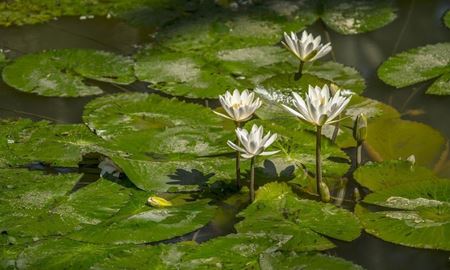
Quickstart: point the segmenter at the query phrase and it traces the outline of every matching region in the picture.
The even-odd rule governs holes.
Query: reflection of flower
[[[311,62],[316,60],[326,55],[331,51],[331,45],[332,44],[328,43],[324,45],[320,43],[321,39],[320,35],[315,38],[310,34],[303,30],[300,40],[297,35],[293,31],[289,36],[285,31],[284,36],[284,41],[281,43],[296,56],[300,60],[303,62]]]
[[[122,171],[112,160],[108,158],[105,158],[99,163],[98,168],[102,169],[101,170],[100,175],[102,178],[105,174],[109,174],[114,176],[115,177],[119,177]]]
[[[235,150],[241,153],[243,158],[252,158],[256,156],[265,156],[274,154],[280,151],[270,151],[264,152],[264,150],[272,144],[277,138],[277,134],[271,134],[269,131],[263,138],[263,127],[261,126],[253,125],[250,134],[246,129],[236,128],[236,134],[238,139],[242,146],[241,147],[230,141],[228,141],[228,145]]]
[[[224,108],[228,115],[216,112],[215,113],[221,116],[232,120],[236,122],[244,122],[250,119],[255,111],[263,104],[259,98],[255,99],[255,95],[253,92],[249,93],[249,90],[244,90],[241,94],[237,89],[233,91],[233,94],[227,91],[224,95],[220,95],[219,99],[222,106]]]
[[[338,90],[332,97],[327,84],[322,88],[317,86],[313,88],[310,84],[308,94],[306,94],[304,99],[299,95],[293,91],[294,102],[293,103],[295,110],[283,104],[282,106],[292,114],[295,116],[316,126],[322,126],[326,124],[330,124],[337,121],[332,121],[345,109],[351,98],[351,96],[344,98]]]

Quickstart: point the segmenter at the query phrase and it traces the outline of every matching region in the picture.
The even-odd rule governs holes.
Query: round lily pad
[[[392,1],[384,0],[378,1],[362,0],[347,0],[341,1],[327,0],[323,2],[323,14],[321,14],[321,18],[328,27],[341,34],[345,34],[345,35],[362,33],[375,30],[384,26],[390,23],[397,17],[396,13],[396,9],[393,5]]]
[[[33,93],[44,96],[73,97],[96,95],[104,92],[98,87],[93,85],[85,84],[88,79],[119,84],[130,84],[135,80],[133,68],[133,62],[130,58],[107,52],[83,49],[64,49],[60,50],[52,50],[34,54],[25,55],[17,59],[3,69],[3,80],[9,85],[21,91]]]
[[[95,225],[115,214],[129,200],[129,191],[120,185],[103,179],[75,191],[71,192],[75,185],[81,178],[80,174],[47,175],[37,171],[29,171],[25,169],[0,169],[0,176],[1,191],[0,217],[1,231],[13,237],[29,237],[37,239],[51,235],[63,235],[75,230],[79,230],[85,226]]]
[[[439,79],[429,87],[426,93],[428,94],[443,95],[449,95],[450,93],[449,81],[450,65],[450,43],[437,43],[439,44],[429,45],[417,48],[411,49],[391,57],[380,66],[378,70],[378,75],[384,82],[397,88],[399,88],[436,78]]]
[[[27,165],[31,163],[39,162],[53,166],[74,167],[78,167],[78,163],[82,160],[84,154],[95,152],[99,152],[105,154],[110,152],[100,145],[102,145],[102,141],[84,125],[78,124],[52,124],[46,121],[34,122],[28,119],[21,119],[17,121],[12,121],[6,120],[0,121],[0,153],[3,153],[0,158],[0,166],[20,166]]]
[[[392,187],[398,185],[418,181],[427,181],[439,178],[431,170],[425,167],[413,165],[411,162],[404,160],[389,160],[377,163],[370,162],[358,168],[354,173],[354,177],[359,184],[368,188],[373,191],[376,191]]]
[[[284,235],[293,237],[282,247],[282,250],[293,250],[297,251],[316,250],[322,250],[334,247],[334,244],[328,240],[325,236],[346,241],[350,241],[358,237],[360,233],[360,224],[356,218],[352,213],[333,205],[299,198],[292,191],[286,183],[269,183],[262,187],[257,191],[256,198],[252,204],[238,215],[245,219],[235,226],[238,232],[249,232]]]
[[[112,159],[135,185],[139,188],[144,190],[156,192],[163,192],[168,191],[173,192],[194,191],[199,190],[214,182],[219,181],[231,182],[235,177],[235,160],[230,158],[205,158],[181,160],[167,160],[159,161],[137,160],[113,156]]]
[[[369,204],[380,206],[389,208],[377,211],[373,211],[371,207],[365,207],[365,204],[357,205],[355,212],[360,219],[366,231],[386,241],[408,246],[420,248],[450,250],[450,244],[448,236],[450,232],[450,181],[447,179],[413,182],[381,190],[367,196],[363,202]]]
[[[75,240],[79,240],[84,242],[117,244],[134,243],[146,243],[159,241],[169,239],[189,233],[202,227],[212,219],[215,213],[215,207],[208,205],[209,199],[192,200],[189,195],[177,194],[160,195],[172,203],[172,206],[157,208],[147,205],[147,199],[154,194],[141,191],[134,191],[133,196],[128,203],[113,217],[106,221],[95,226],[90,226],[83,230],[73,233],[69,237]]]
[[[445,14],[443,18],[443,21],[446,27],[449,28],[450,28],[450,10],[448,10]]]
[[[101,137],[116,144],[121,149],[128,152],[136,159],[154,159],[159,160],[179,158],[180,155],[196,157],[231,152],[225,141],[235,137],[233,130],[224,129],[223,120],[209,109],[200,105],[187,103],[173,99],[164,98],[154,94],[132,93],[134,94],[124,94],[112,95],[95,99],[86,105],[83,118],[91,130]]]

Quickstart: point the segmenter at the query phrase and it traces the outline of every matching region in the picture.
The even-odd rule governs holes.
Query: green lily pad
[[[359,184],[368,188],[373,191],[376,191],[407,183],[419,181],[427,181],[439,178],[431,170],[425,167],[413,165],[411,162],[404,160],[388,160],[380,163],[368,163],[363,166],[358,168],[354,173],[354,177]]]
[[[447,179],[413,182],[381,190],[367,196],[362,202],[390,208],[385,210],[373,211],[362,205],[358,205],[355,210],[364,227],[367,232],[387,241],[407,246],[420,248],[450,250],[450,242],[448,241],[450,233],[450,181]]]
[[[97,262],[105,259],[117,248],[109,246],[97,245],[79,242],[68,239],[51,239],[49,240],[39,241],[23,249],[17,258],[15,262],[16,269],[55,269],[88,269]]]
[[[170,201],[174,205],[163,208],[157,208],[147,205],[147,198],[154,194],[141,191],[135,191],[129,202],[113,217],[106,221],[95,226],[91,226],[70,235],[69,237],[75,240],[79,240],[84,242],[117,244],[132,243],[136,244],[154,242],[169,239],[189,233],[202,227],[212,219],[215,213],[215,207],[208,205],[209,199],[201,199],[193,201],[188,195],[180,194],[172,194],[162,195],[165,199]]]
[[[154,94],[132,93],[134,94],[121,94],[102,97],[94,100],[86,105],[83,118],[91,130],[104,139],[115,144],[121,149],[128,152],[136,159],[152,159],[161,160],[180,155],[191,156],[204,156],[230,152],[229,148],[226,144],[227,140],[235,137],[232,130],[224,130],[223,120],[209,109],[199,105],[182,102],[175,99],[167,99]]]
[[[206,61],[201,55],[162,51],[158,49],[142,52],[138,55],[135,67],[136,75],[139,79],[150,83],[149,87],[163,91],[172,95],[183,96],[191,98],[215,98],[220,94],[224,93],[226,89],[242,88],[243,84],[232,76],[223,70],[215,63]]]
[[[399,88],[436,78],[439,79],[427,90],[426,94],[445,95],[449,95],[450,93],[449,89],[450,55],[450,43],[439,43],[437,44],[424,46],[406,51],[391,57],[380,66],[378,70],[378,75],[384,82],[397,88]]]
[[[163,192],[167,191],[172,192],[195,191],[200,189],[211,183],[222,180],[228,183],[235,178],[235,160],[227,158],[205,158],[184,160],[160,161],[136,160],[113,156],[112,159],[123,171],[132,182],[139,188],[145,190],[155,192]]]
[[[40,95],[46,96],[73,97],[96,95],[103,93],[102,89],[96,86],[86,84],[85,80],[89,79],[94,80],[119,84],[130,84],[135,80],[133,68],[133,62],[130,58],[113,54],[108,52],[83,49],[64,49],[58,50],[45,51],[40,53],[26,55],[17,59],[3,69],[3,80],[9,85],[21,91],[34,93]]]
[[[358,221],[351,212],[339,208],[333,205],[299,198],[292,191],[286,183],[269,183],[259,189],[256,194],[256,199],[252,204],[238,215],[245,219],[235,226],[238,232],[260,232],[268,234],[276,234],[289,236],[293,237],[282,248],[282,250],[293,250],[297,251],[316,250],[322,250],[334,247],[334,244],[328,240],[325,236],[345,241],[350,241],[358,237],[361,229]]]
[[[445,151],[445,138],[436,130],[422,123],[392,118],[394,119],[380,119],[370,123],[368,126],[368,135],[365,144],[368,154],[376,160],[380,160],[401,159],[406,160],[410,155],[414,155],[416,159],[416,164],[431,167],[438,161],[443,151]]]
[[[21,119],[17,121],[10,121],[6,120],[0,121],[0,151],[2,154],[0,160],[0,166],[19,166],[39,162],[53,166],[72,167],[78,167],[78,163],[82,160],[84,154],[94,152],[109,153],[109,149],[103,148],[101,140],[84,125],[78,124],[52,124],[46,121],[34,122],[28,119]]]
[[[0,71],[6,63],[7,62],[6,57],[6,56],[2,50],[0,48]]]
[[[352,269],[357,270],[362,270],[362,267],[340,258],[322,254],[308,253],[283,253],[277,252],[279,253],[266,253],[261,255],[259,261],[259,265],[261,270],[279,269],[297,269],[298,267],[302,267],[302,269],[315,270],[327,269],[334,270],[348,270]]]
[[[347,0],[343,1],[327,0],[323,2],[323,14],[321,14],[321,18],[328,27],[341,34],[347,35],[354,34],[363,33],[375,30],[388,24],[396,18],[396,8],[394,8],[392,1],[385,0],[375,1],[363,0],[365,1],[355,0]]]
[[[51,235],[60,235],[89,226],[97,224],[115,214],[128,201],[129,192],[120,185],[106,180],[100,180],[71,193],[72,189],[79,180],[82,175],[75,174],[53,175],[45,175],[40,172],[35,172],[22,169],[0,169],[2,190],[1,200],[1,230],[14,237],[32,237],[37,239]]]
[[[448,10],[445,14],[443,18],[443,21],[446,27],[449,28],[450,28],[450,10]]]

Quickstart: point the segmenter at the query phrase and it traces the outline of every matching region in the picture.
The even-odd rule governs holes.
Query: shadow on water
[[[398,0],[398,18],[387,26],[372,32],[356,35],[344,36],[327,29],[319,22],[308,28],[315,34],[323,35],[325,31],[332,42],[337,62],[354,67],[361,72],[367,83],[367,88],[364,93],[365,96],[390,104],[402,113],[404,119],[423,122],[441,131],[446,137],[450,137],[450,126],[447,118],[450,113],[450,97],[440,97],[423,94],[430,82],[423,83],[397,90],[379,80],[376,73],[377,67],[391,55],[415,47],[449,41],[450,30],[443,26],[441,19],[445,11],[450,8],[450,2],[442,0]],[[97,17],[91,20],[81,21],[73,16],[42,24],[30,26],[0,28],[0,48],[7,49],[10,58],[47,49],[72,48],[88,48],[109,51],[126,55],[132,55],[140,45],[150,41],[153,33],[148,29],[136,28],[118,20]],[[399,270],[404,269],[428,269],[433,270],[450,269],[449,252],[444,252],[411,248],[392,244],[364,233],[360,237],[351,243],[335,241],[337,247],[327,252],[360,264],[367,269]],[[81,115],[85,104],[96,97],[74,98],[48,98],[16,91],[0,81],[0,117],[28,117],[36,120],[45,119],[57,122],[72,123],[82,122]],[[234,232],[233,225],[238,221],[235,216],[241,206],[219,205],[227,212],[228,223],[218,226],[213,222],[201,229],[176,240],[196,240],[200,242],[216,236]],[[288,181],[293,178],[295,167],[291,166],[281,169],[271,162],[264,162],[263,166],[256,169],[257,175],[265,175],[264,181]],[[189,185],[207,182],[214,174],[193,170],[189,171],[179,168],[169,176],[174,184]],[[115,85],[99,83],[106,93],[113,93],[130,91],[149,92],[145,84],[139,82],[120,89]],[[98,179],[98,168],[86,166],[93,171],[79,185],[87,184]],[[217,105],[217,101],[210,100],[210,104]],[[424,113],[407,113],[411,111],[420,111]]]

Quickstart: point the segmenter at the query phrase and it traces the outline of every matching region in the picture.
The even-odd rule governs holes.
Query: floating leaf
[[[122,208],[115,216],[108,220],[95,226],[90,226],[83,230],[71,234],[70,238],[84,242],[99,243],[121,244],[128,243],[146,243],[159,241],[168,239],[183,235],[196,230],[202,227],[212,219],[215,213],[215,207],[208,205],[209,200],[203,199],[193,201],[188,195],[168,195],[165,198],[171,201],[173,206],[162,208],[155,208],[147,205],[147,198],[152,194],[140,191],[135,191],[133,196],[127,205]]]
[[[163,192],[167,191],[174,192],[199,190],[204,187],[209,183],[224,180],[228,182],[235,177],[235,160],[224,158],[207,158],[167,161],[168,160],[158,161],[136,160],[118,157],[111,157],[114,161],[124,172],[127,176],[138,188],[149,191],[158,192]]]
[[[102,97],[94,100],[86,105],[83,118],[89,127],[98,135],[116,145],[123,150],[133,154],[133,158],[162,160],[170,157],[184,154],[188,156],[203,156],[231,152],[225,142],[229,139],[235,137],[231,130],[224,130],[223,120],[209,109],[199,105],[186,103],[173,99],[167,99],[154,94],[132,93],[134,94],[121,94]]]
[[[298,251],[313,250],[322,250],[334,247],[333,243],[323,236],[331,237],[339,240],[350,241],[358,237],[360,233],[360,226],[358,220],[349,212],[333,205],[299,198],[292,191],[285,183],[269,183],[262,187],[257,191],[256,198],[252,204],[238,215],[245,219],[237,224],[236,228],[238,232],[262,232],[268,234],[276,234],[289,236],[293,237],[281,248],[284,250],[294,250]]]
[[[416,159],[416,164],[424,166],[432,167],[440,157],[445,148],[445,139],[438,131],[424,124],[411,121],[403,120],[402,119],[382,119],[369,123],[368,128],[368,136],[365,145],[367,150],[371,156],[379,160],[400,159],[406,160],[410,155],[414,155]]]
[[[450,28],[450,10],[448,10],[445,14],[443,18],[443,21],[446,27],[449,28]]]
[[[242,83],[220,68],[217,64],[206,61],[201,55],[180,53],[178,52],[171,52],[156,50],[142,52],[137,56],[137,60],[135,68],[137,77],[141,80],[151,83],[150,87],[166,92],[172,95],[183,96],[194,98],[215,98],[226,90],[237,88],[242,88]]]
[[[448,241],[450,233],[450,181],[446,179],[437,180],[413,182],[381,190],[367,196],[363,202],[389,208],[389,209],[377,211],[372,211],[362,205],[357,205],[355,212],[360,219],[366,231],[386,241],[408,246],[421,248],[450,250],[450,242]]]
[[[424,46],[406,51],[391,57],[380,66],[378,70],[378,75],[384,82],[397,88],[400,88],[442,76],[427,90],[426,94],[446,95],[450,94],[449,88],[450,56],[450,43],[439,43],[437,44]]]
[[[97,262],[105,259],[117,248],[109,246],[97,245],[79,242],[68,239],[51,239],[49,240],[39,241],[23,249],[23,250],[17,258],[15,265],[18,269],[46,269],[50,270],[65,269],[88,269]]]
[[[0,166],[19,166],[39,162],[53,166],[78,167],[78,163],[82,160],[84,154],[92,152],[110,153],[105,148],[101,147],[102,143],[85,125],[73,124],[51,124],[46,121],[34,122],[28,119],[23,119],[16,121],[10,121],[4,120],[0,122],[0,152],[3,153],[0,158]]]
[[[0,217],[1,230],[11,236],[40,238],[50,235],[62,235],[75,230],[79,230],[83,227],[97,224],[116,213],[128,200],[129,192],[120,185],[106,180],[99,180],[70,194],[72,189],[79,180],[81,176],[77,174],[51,175],[45,175],[40,172],[34,172],[22,169],[0,169],[1,192]]]
[[[322,254],[308,253],[281,253],[266,253],[261,255],[259,261],[259,265],[261,270],[281,269],[295,269],[298,267],[303,267],[304,269],[313,270],[327,269],[332,270],[348,270],[352,269],[357,270],[362,270],[363,268],[350,262],[340,258]]]
[[[133,61],[126,57],[107,52],[83,49],[62,49],[41,52],[41,53],[25,55],[17,59],[3,69],[3,80],[9,85],[21,91],[34,93],[40,95],[46,96],[73,97],[96,95],[104,92],[99,87],[86,84],[85,80],[89,79],[120,84],[128,84],[134,81]]]
[[[419,181],[428,181],[432,179],[437,179],[437,176],[428,168],[411,164],[411,162],[402,160],[389,160],[379,163],[368,163],[363,166],[358,168],[354,173],[354,177],[359,184],[368,188],[373,191],[377,191],[398,185]]]
[[[323,13],[320,17],[328,27],[341,34],[349,35],[350,34],[364,33],[369,31],[373,31],[386,25],[393,21],[396,17],[396,10],[393,6],[393,2],[386,0],[376,1],[344,0],[346,1],[325,0],[323,4]]]

